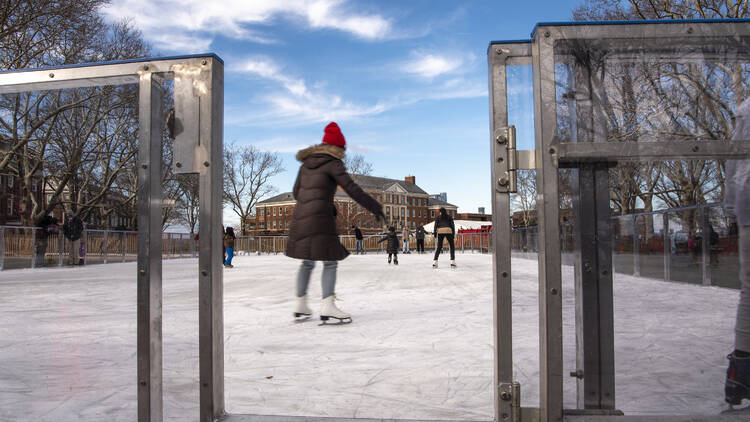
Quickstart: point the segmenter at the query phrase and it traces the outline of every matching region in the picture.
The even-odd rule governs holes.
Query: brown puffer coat
[[[373,198],[362,190],[349,176],[342,161],[344,149],[326,144],[320,144],[298,151],[297,160],[302,162],[293,190],[294,198],[298,201],[294,209],[285,255],[293,258],[313,260],[336,261],[346,258],[349,253],[339,241],[336,225],[336,211],[333,199],[337,186],[341,186],[349,196],[376,216],[382,214],[382,206]]]

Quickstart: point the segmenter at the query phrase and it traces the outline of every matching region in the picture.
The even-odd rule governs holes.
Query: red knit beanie
[[[330,122],[325,128],[325,133],[322,142],[325,143],[344,148],[346,144],[345,139],[339,127],[335,122]]]

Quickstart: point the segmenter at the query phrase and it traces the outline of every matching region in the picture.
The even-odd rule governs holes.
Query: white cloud
[[[333,29],[342,31],[366,40],[378,40],[390,36],[392,25],[390,20],[378,14],[360,14],[353,12],[347,12],[346,0],[228,0],[216,1],[194,0],[115,0],[102,11],[113,19],[130,18],[149,41],[153,42],[157,48],[186,52],[195,52],[209,44],[216,34],[263,43],[276,42],[273,38],[263,34],[262,29],[278,17],[289,17],[303,22],[311,29]],[[192,45],[173,41],[187,38],[200,38],[202,41],[196,45]]]
[[[421,55],[401,66],[401,68],[404,72],[418,75],[427,78],[432,78],[439,75],[452,72],[461,66],[461,60],[459,59],[445,57],[431,54]]]
[[[378,103],[374,105],[361,105],[344,100],[341,96],[327,92],[317,85],[309,87],[305,80],[291,76],[285,73],[283,68],[270,58],[264,57],[255,57],[241,62],[237,66],[231,67],[230,71],[246,74],[276,83],[282,88],[258,97],[264,104],[264,113],[244,113],[240,116],[228,117],[226,122],[234,124],[275,124],[282,123],[299,125],[336,120],[346,120],[380,114],[391,107],[384,103]]]

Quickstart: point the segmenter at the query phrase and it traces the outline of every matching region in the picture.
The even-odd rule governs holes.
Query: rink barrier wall
[[[718,202],[701,205],[617,216],[611,218],[614,232],[612,258],[616,273],[661,280],[734,288],[739,288],[738,272],[739,268],[738,239],[735,225]],[[40,239],[40,228],[20,226],[0,226],[0,269],[32,268],[68,265],[70,253],[70,242],[65,239],[61,231],[47,236],[46,247]],[[86,265],[136,261],[137,257],[137,231],[85,230],[80,255]],[[287,243],[287,236],[238,236],[235,245],[235,254],[283,254]],[[162,233],[162,256],[166,259],[197,257],[197,242],[193,233]],[[538,231],[536,226],[513,228],[511,238],[513,256],[536,259],[538,251]],[[455,237],[456,252],[469,253],[491,253],[491,233],[462,233]],[[561,246],[565,264],[572,265],[574,250],[573,222],[564,222],[560,224]],[[366,235],[362,243],[366,253],[385,253],[385,242],[378,243],[382,235]],[[356,241],[353,235],[340,235],[340,241],[350,251],[355,251]],[[432,234],[425,236],[425,252],[434,253],[436,242]],[[409,250],[416,251],[416,239],[409,238]],[[703,233],[709,234],[705,243]],[[447,244],[442,250],[447,253]]]

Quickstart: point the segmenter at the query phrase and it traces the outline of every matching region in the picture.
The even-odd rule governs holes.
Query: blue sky
[[[582,0],[492,1],[389,0],[377,1],[337,0],[114,0],[104,13],[114,18],[130,18],[159,56],[214,52],[225,60],[225,142],[248,144],[280,153],[286,171],[271,180],[280,192],[290,191],[299,165],[293,157],[298,149],[320,142],[325,124],[336,120],[347,140],[348,153],[362,153],[374,168],[373,175],[399,179],[414,174],[418,185],[430,193],[448,192],[448,201],[458,206],[460,212],[474,212],[483,205],[490,212],[490,171],[486,49],[491,40],[528,39],[536,22],[567,21]],[[225,222],[238,222],[236,215],[225,210]],[[530,74],[520,73],[517,78],[530,84]],[[517,108],[512,113],[525,114]]]

